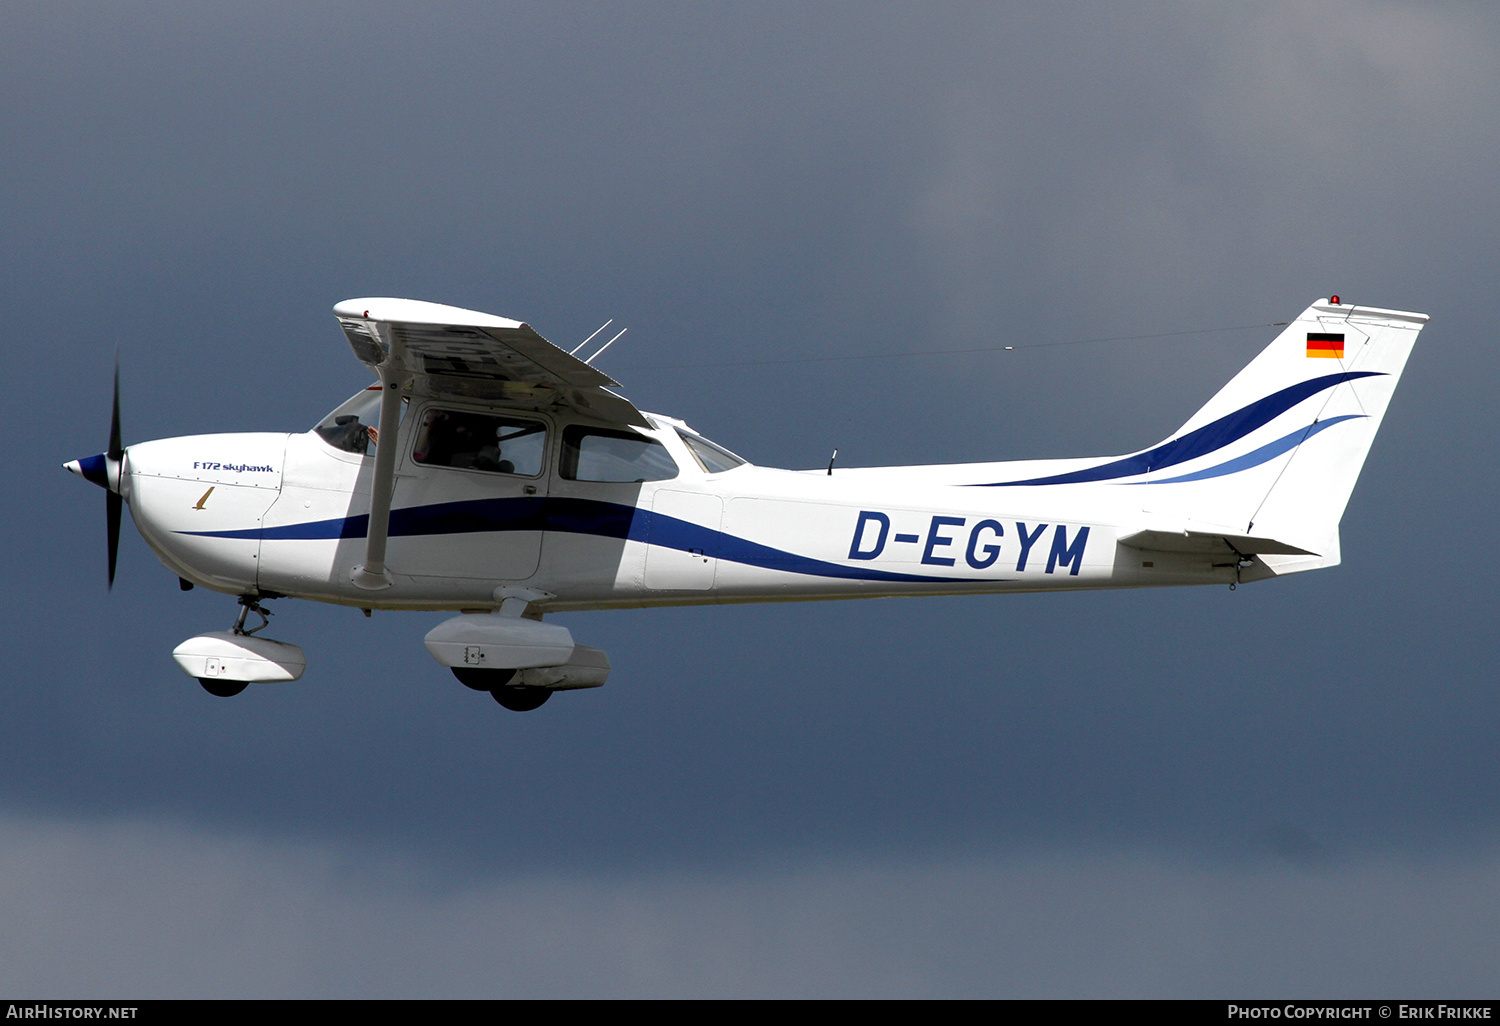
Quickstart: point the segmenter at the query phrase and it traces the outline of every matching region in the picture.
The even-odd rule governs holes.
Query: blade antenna
[[[591,356],[583,361],[587,364],[590,364],[629,329],[623,329],[606,343]]]
[[[602,325],[593,333],[574,349],[570,351],[569,355],[574,355],[587,345],[589,342],[611,324],[613,319],[611,318]]]

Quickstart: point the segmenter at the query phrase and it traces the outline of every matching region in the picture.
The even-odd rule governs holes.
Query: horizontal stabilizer
[[[1143,530],[1119,539],[1120,544],[1139,549],[1161,552],[1226,555],[1320,555],[1276,539],[1197,531]]]

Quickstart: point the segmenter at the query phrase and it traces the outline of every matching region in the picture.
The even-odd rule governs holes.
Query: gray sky
[[[1219,12],[1196,5],[504,5],[258,5],[252,9],[7,5],[0,42],[0,282],[22,453],[3,502],[7,679],[0,704],[10,736],[0,760],[0,980],[10,992],[185,994],[1491,994],[1499,954],[1493,596],[1474,541],[1496,501],[1491,329],[1500,18],[1485,6],[1318,2]],[[631,330],[601,362],[640,406],[679,416],[760,464],[861,465],[1099,454],[1139,449],[1172,431],[1311,299],[1329,295],[1432,313],[1343,522],[1344,567],[1248,588],[617,612],[564,617],[578,640],[610,651],[611,683],[518,717],[454,683],[419,644],[438,615],[376,614],[277,602],[273,631],[308,650],[304,683],[212,700],[169,661],[182,638],[231,623],[231,599],[180,591],[127,525],[115,592],[105,594],[102,497],[56,467],[106,443],[112,352],[122,351],[125,441],[213,431],[304,429],[366,380],[329,313],[339,299],[388,293],[521,317],[565,345],[613,317]],[[1011,353],[760,363],[1008,345]],[[1167,339],[1029,348],[1031,344],[1165,332]]]

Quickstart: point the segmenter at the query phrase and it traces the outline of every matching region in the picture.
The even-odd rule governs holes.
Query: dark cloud
[[[1270,862],[1218,868],[1147,851],[1034,853],[1002,859],[812,860],[787,867],[743,871],[591,875],[497,872],[462,880],[370,850],[288,844],[142,823],[73,824],[10,819],[0,826],[0,868],[7,883],[1,923],[7,943],[5,982],[28,993],[100,992],[155,997],[938,997],[1284,997],[1288,995],[1484,998],[1500,935],[1482,897],[1494,893],[1494,855],[1478,852],[1459,862],[1376,858],[1312,867]]]

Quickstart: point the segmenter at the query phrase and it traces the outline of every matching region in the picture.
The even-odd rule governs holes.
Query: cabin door
[[[539,563],[546,493],[549,423],[532,414],[466,409],[432,404],[416,412],[411,444],[398,473],[391,518],[388,563],[393,573],[432,578],[520,581],[532,577]]]

